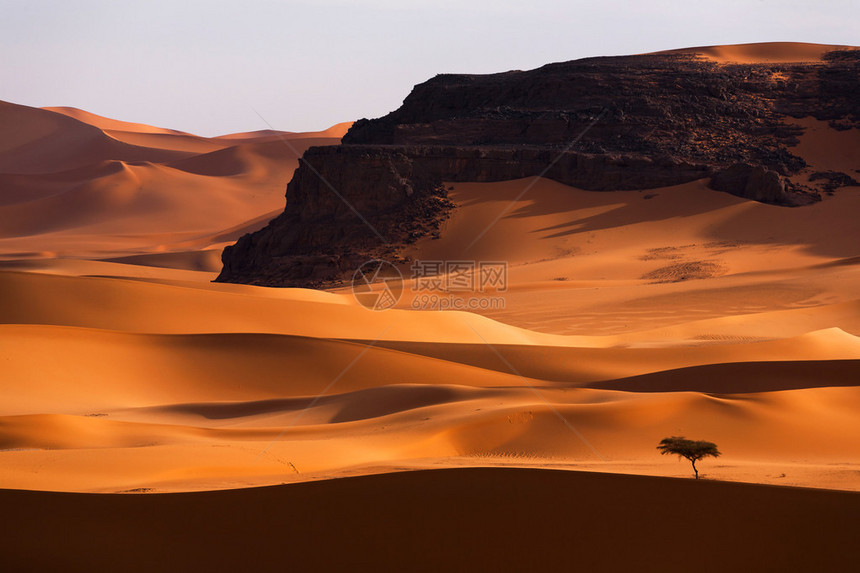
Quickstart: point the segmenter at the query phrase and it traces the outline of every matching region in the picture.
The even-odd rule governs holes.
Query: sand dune
[[[444,344],[379,341],[380,346],[506,372],[512,367],[522,375],[547,381],[575,384],[638,375],[633,373],[659,372],[707,364],[742,363],[803,360],[860,359],[860,339],[836,328],[794,338],[768,342],[691,346],[686,347],[650,348],[600,347],[610,341],[598,339],[591,341],[594,347],[497,345],[491,348],[481,342],[470,344]],[[731,393],[732,390],[716,388],[698,391]],[[692,389],[681,386],[677,390]],[[498,355],[504,356],[503,362]]]
[[[710,395],[687,392],[619,392],[589,389],[532,389],[528,385],[484,388],[422,383],[394,385],[383,376],[374,386],[344,392],[236,401],[184,402],[154,406],[105,408],[92,401],[88,414],[22,414],[0,417],[5,464],[0,474],[4,487],[72,491],[119,491],[141,487],[162,492],[241,487],[425,467],[520,465],[530,467],[567,469],[588,468],[603,471],[684,477],[690,474],[689,465],[655,458],[654,447],[667,430],[710,438],[729,453],[718,461],[702,462],[700,469],[708,479],[746,481],[857,490],[856,475],[860,460],[855,422],[860,399],[857,388],[818,388],[733,395]],[[268,388],[244,388],[246,397],[284,395],[291,389],[270,379]],[[108,394],[102,401],[147,403],[146,392],[126,388],[124,397]],[[212,397],[236,396],[242,390],[214,382]],[[32,469],[48,464],[56,471],[36,474]],[[175,397],[195,392],[193,388],[179,390]],[[66,401],[66,410],[82,406]],[[81,384],[82,393],[96,388]]]
[[[186,152],[133,145],[116,140],[97,128],[67,116],[49,111],[4,102],[0,102],[0,121],[4,126],[0,146],[0,173],[27,174],[47,173],[71,169],[106,160],[166,162],[186,156]]]
[[[506,483],[509,465],[541,468],[516,486],[534,494],[548,487],[542,480],[569,479],[571,490],[612,483],[661,497],[679,481],[548,472],[558,469],[689,477],[689,465],[658,456],[654,445],[668,434],[715,440],[725,454],[700,466],[708,479],[860,491],[860,439],[855,418],[860,405],[860,301],[857,297],[860,191],[844,186],[818,204],[795,209],[760,204],[708,189],[705,181],[644,191],[589,192],[546,180],[454,184],[449,196],[458,206],[435,240],[420,240],[404,255],[423,260],[501,260],[509,263],[506,292],[475,294],[476,299],[502,295],[505,307],[471,311],[414,311],[411,288],[393,311],[373,312],[359,305],[348,288],[328,292],[212,283],[222,247],[281,213],[285,184],[307,146],[336,144],[350,124],[305,134],[265,130],[211,138],[113,120],[68,108],[37,109],[0,104],[0,158],[0,488],[77,492],[193,492],[425,469],[489,466],[497,469],[401,474],[261,491],[151,497],[165,513],[207,496],[271,495],[282,504],[295,492],[324,488],[330,497],[364,482],[372,491],[433,483],[456,493],[454,475],[482,475],[485,484]],[[810,164],[800,183],[815,171],[857,168],[856,130],[839,130],[806,117],[796,150]],[[811,61],[821,56],[822,45],[769,44],[690,49],[716,61]],[[775,494],[819,512],[837,511],[822,493],[692,482],[711,492],[697,504]],[[9,508],[41,494],[6,492]],[[784,535],[773,520],[758,522],[774,540]],[[83,498],[60,496],[72,512]],[[524,515],[536,506],[524,502],[511,515]]]
[[[42,109],[62,114],[94,127],[102,131],[111,138],[128,144],[150,148],[203,153],[224,147],[223,143],[179,131],[116,120],[104,117],[75,108],[65,107],[48,107]]]
[[[703,181],[658,190],[600,193],[577,190],[552,181],[538,181],[517,203],[511,203],[533,180],[492,183],[457,183],[449,194],[459,207],[444,225],[441,239],[420,241],[408,253],[413,259],[507,261],[509,281],[505,308],[482,311],[489,317],[528,328],[566,334],[616,334],[733,315],[746,315],[855,301],[856,251],[860,236],[853,214],[860,210],[860,192],[848,186],[820,203],[801,209],[790,209],[748,201],[708,189]],[[857,319],[820,325],[838,326],[850,332],[859,333]],[[682,269],[693,264],[710,271],[702,275],[687,276]],[[480,240],[472,244],[475,237],[497,217],[501,217]],[[409,308],[414,299],[406,295],[401,306]]]
[[[2,351],[6,378],[0,390],[4,398],[3,414],[23,413],[26,404],[40,405],[49,396],[52,412],[83,413],[79,408],[130,407],[137,401],[146,401],[146,405],[207,400],[255,400],[314,395],[338,376],[338,392],[394,384],[434,384],[447,379],[464,386],[499,387],[531,385],[567,387],[650,373],[666,390],[729,393],[781,390],[787,388],[852,385],[860,358],[860,340],[846,341],[847,347],[826,345],[836,336],[820,337],[818,352],[808,336],[781,344],[706,346],[683,351],[630,349],[565,348],[524,345],[447,344],[377,342],[372,344],[301,336],[250,334],[148,335],[33,325],[2,325],[0,331],[6,342]],[[717,365],[736,369],[746,357],[747,375],[733,375],[677,372],[682,368]],[[636,391],[653,391],[654,383],[640,377],[596,386]],[[32,364],[43,348],[52,348],[52,360],[43,362],[37,374],[32,371]],[[131,393],[133,402],[112,403],[108,397],[114,394],[119,398]],[[126,373],[128,364],[152,365]],[[343,370],[361,355],[361,364]]]
[[[308,147],[331,144],[331,138],[318,138],[305,137],[288,140],[288,146],[281,139],[265,142],[246,142],[171,163],[174,168],[191,173],[213,177],[220,177],[242,175],[252,175],[256,169],[271,172],[275,170],[288,176],[297,166],[299,158]]]
[[[270,214],[283,208],[285,184],[298,164],[297,156],[310,146],[335,144],[349,124],[341,124],[322,132],[269,134],[269,138],[247,137],[204,138],[185,133],[109,119],[72,108],[37,109],[2,102],[0,116],[4,126],[0,148],[0,259],[22,259],[35,252],[47,257],[111,258],[221,248],[239,232],[251,230]],[[186,269],[213,271],[214,264],[200,264],[200,259],[188,255]],[[184,257],[180,253],[170,259],[173,266],[181,266]]]
[[[254,287],[209,286],[205,284],[188,287],[100,277],[73,277],[38,273],[0,272],[0,288],[8,295],[0,303],[0,324],[45,324],[150,333],[185,333],[252,332],[356,339],[477,341],[476,329],[489,341],[496,344],[561,341],[565,343],[589,341],[587,337],[559,337],[537,333],[498,323],[478,315],[463,312],[437,313],[419,317],[408,311],[375,312],[358,305],[351,296],[303,289],[273,290]],[[52,296],[52,292],[63,292],[62,300]]]
[[[751,570],[849,570],[856,561],[852,521],[860,507],[857,494],[585,473],[506,469],[480,469],[398,473],[290,486],[198,494],[101,496],[13,491],[0,491],[0,502],[8,519],[17,524],[0,541],[0,558],[7,567],[87,571],[113,568],[119,561],[127,571],[207,569],[281,571],[285,566],[303,570],[339,570],[356,568],[356,555],[367,555],[360,565],[363,569],[435,571],[456,569],[510,571],[566,569],[573,559],[591,571],[665,571],[686,569],[691,562],[704,571]],[[36,541],[48,538],[57,544],[49,553]],[[49,513],[33,514],[33,507],[52,507]]]
[[[250,286],[216,292],[212,287],[0,272],[8,298],[2,317],[4,380],[0,427],[7,464],[0,478],[9,487],[101,491],[147,487],[164,491],[260,485],[283,479],[286,465],[292,481],[344,471],[362,473],[378,467],[420,467],[427,462],[488,465],[521,458],[522,464],[555,467],[567,458],[610,471],[625,467],[641,473],[684,475],[687,469],[655,460],[652,445],[667,433],[707,435],[731,451],[709,475],[716,478],[858,489],[854,473],[860,459],[855,421],[859,348],[858,338],[835,328],[768,342],[705,343],[686,347],[629,348],[617,337],[567,337],[529,333],[465,313],[372,312],[339,295],[294,289],[272,292]],[[51,458],[64,471],[35,477],[29,469]],[[825,475],[812,468],[836,455],[840,463]],[[780,465],[788,480],[773,476],[762,460]],[[331,339],[351,334],[357,339],[385,338],[372,344]],[[83,458],[89,467],[102,467],[96,475],[76,469]],[[212,332],[194,335],[136,334],[146,332]],[[49,292],[64,292],[64,299],[49,306]],[[559,414],[587,438],[583,441],[566,427]],[[255,334],[278,323],[282,334]],[[50,359],[37,358],[51,347]],[[607,389],[576,389],[582,384]]]
[[[110,130],[127,132],[131,133],[152,134],[191,135],[180,131],[170,129],[155,127],[138,123],[134,123],[108,118],[73,107],[46,107],[42,109],[65,115],[103,130]]]
[[[23,412],[26,404],[37,404],[49,396],[52,403],[49,411],[83,413],[80,408],[126,407],[196,401],[253,400],[313,395],[320,391],[361,354],[361,363],[338,378],[338,391],[402,383],[430,384],[452,375],[476,386],[503,386],[520,384],[515,376],[471,367],[343,341],[278,335],[248,334],[220,334],[184,336],[123,334],[97,331],[71,331],[67,328],[10,325],[2,327],[7,378],[3,383],[3,413]],[[32,362],[39,348],[52,347],[53,358],[34,373]],[[135,372],[126,372],[129,363],[143,365]]]
[[[677,53],[682,54],[694,54],[721,63],[769,63],[812,62],[821,61],[824,53],[840,48],[847,49],[857,49],[853,46],[846,46],[793,42],[765,42],[757,43],[687,48],[657,52],[657,54]]]
[[[335,138],[339,139],[343,137],[352,125],[352,122],[342,122],[334,125],[325,130],[317,132],[291,132],[270,130],[263,130],[223,135],[215,138],[221,140],[254,140],[258,142],[266,141],[284,138],[292,140],[306,138]]]
[[[116,162],[65,190],[42,198],[2,206],[0,234],[3,238],[31,237],[38,235],[55,234],[41,243],[48,246],[61,243],[55,232],[73,230],[79,235],[86,233],[96,237],[103,236],[108,251],[110,235],[156,235],[160,233],[201,233],[226,227],[272,209],[283,200],[277,189],[269,189],[267,194],[227,182],[215,186],[199,177],[156,164]],[[169,212],[172,217],[158,217]]]

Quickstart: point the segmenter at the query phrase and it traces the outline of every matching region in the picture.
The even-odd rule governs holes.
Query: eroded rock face
[[[778,173],[760,165],[737,163],[717,173],[712,177],[710,185],[713,189],[752,199],[758,201],[770,203],[780,203],[786,201],[786,192],[785,185]]]
[[[226,248],[222,256],[224,266],[217,281],[266,285],[322,287],[337,284],[350,275],[366,260],[377,258],[396,261],[399,248],[436,231],[451,207],[440,179],[430,172],[416,168],[416,162],[401,150],[381,149],[371,146],[348,146],[344,147],[314,147],[307,151],[287,188],[287,206],[284,212],[261,230],[244,236],[234,245]]]
[[[218,281],[287,286],[327,286],[344,281],[364,261],[377,257],[395,260],[404,245],[436,231],[450,209],[442,181],[496,181],[539,175],[581,188],[599,191],[654,188],[710,177],[712,188],[770,204],[799,205],[816,200],[816,194],[788,183],[786,177],[803,169],[805,162],[790,151],[801,131],[783,120],[811,115],[838,128],[860,127],[860,51],[828,53],[823,63],[721,65],[678,54],[588,59],[549,65],[535,70],[488,75],[441,75],[415,87],[399,109],[380,119],[356,121],[339,147],[309,148],[287,189],[287,209],[264,229],[244,237],[222,254],[224,267]]]

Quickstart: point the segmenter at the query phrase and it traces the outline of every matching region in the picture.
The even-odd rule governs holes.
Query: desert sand
[[[848,46],[795,42],[762,42],[758,43],[727,45],[707,46],[653,52],[661,54],[692,54],[719,63],[780,63],[821,61],[825,52],[840,48],[854,48],[854,46]]]
[[[505,307],[446,311],[414,310],[409,280],[396,309],[372,312],[358,303],[348,288],[323,291],[214,284],[221,248],[281,213],[285,184],[307,146],[336,144],[350,124],[303,134],[266,130],[211,138],[104,118],[72,108],[37,109],[2,103],[0,118],[0,472],[0,499],[10,520],[36,504],[51,506],[38,534],[61,538],[76,569],[106,568],[123,556],[125,568],[141,570],[182,542],[182,532],[156,548],[153,522],[190,531],[190,548],[225,537],[236,544],[208,554],[184,553],[188,563],[239,563],[244,553],[285,554],[282,564],[306,565],[320,550],[324,530],[339,548],[364,543],[369,531],[383,531],[393,564],[424,534],[439,540],[427,563],[445,563],[449,521],[462,523],[464,534],[491,538],[464,562],[489,566],[509,558],[512,539],[534,548],[543,536],[586,548],[591,570],[645,569],[657,532],[643,535],[656,518],[672,535],[709,537],[734,545],[755,535],[761,551],[738,557],[751,568],[837,566],[847,552],[810,557],[788,538],[839,546],[852,538],[820,540],[815,519],[847,524],[856,513],[860,488],[860,224],[860,187],[845,187],[802,209],[767,205],[710,190],[704,180],[648,191],[590,192],[547,180],[449,184],[456,209],[436,240],[421,239],[407,254],[414,259],[507,261],[508,290],[475,297],[502,296]],[[807,118],[797,151],[815,169],[860,170],[860,135]],[[823,46],[782,44],[688,49],[719,61],[798,61],[819,57]],[[691,482],[690,464],[658,455],[655,445],[669,434],[715,441],[724,456],[699,463],[705,482]],[[39,560],[27,524],[2,540],[11,563]],[[108,514],[128,527],[99,540],[88,527]],[[505,507],[488,507],[482,489],[517,493]],[[784,528],[787,513],[811,516],[801,530]],[[637,547],[623,555],[613,549],[619,535]],[[713,510],[710,518],[679,509],[690,504]],[[494,515],[491,530],[479,530],[477,515]],[[365,527],[372,512],[390,517],[371,528]],[[716,515],[730,516],[741,527],[725,529]],[[278,503],[292,508],[286,515],[262,511]],[[544,565],[565,563],[565,555],[548,553]],[[429,496],[416,501],[406,493],[417,486]],[[784,549],[777,562],[765,560],[777,544]],[[352,524],[331,534],[330,522]],[[180,494],[142,497],[112,493]],[[233,534],[247,520],[254,528]]]
[[[286,180],[303,145],[335,142],[348,123],[310,136],[264,131],[210,139],[102,118],[77,110],[39,110],[6,104],[3,111],[21,127],[7,136],[5,159],[21,154],[20,140],[49,127],[67,137],[91,136],[158,161],[123,161],[100,148],[44,150],[40,170],[4,174],[0,320],[3,379],[0,412],[3,488],[88,492],[205,490],[265,485],[412,468],[514,465],[673,476],[688,476],[688,465],[657,456],[653,447],[664,435],[681,434],[716,441],[725,455],[702,466],[708,478],[860,491],[860,430],[855,423],[860,399],[860,302],[857,298],[860,191],[846,187],[816,205],[795,209],[766,205],[709,190],[703,181],[650,191],[588,192],[547,180],[454,184],[449,196],[458,206],[437,240],[420,240],[408,255],[420,260],[507,260],[508,282],[504,308],[438,312],[410,310],[417,294],[407,285],[397,309],[377,313],[359,305],[348,288],[330,292],[212,284],[220,247],[277,214]],[[843,144],[857,135],[803,119],[808,129],[797,148],[815,170],[857,161],[857,148]],[[138,135],[173,141],[159,147]],[[820,153],[827,141],[843,155]],[[479,231],[498,217],[498,222],[476,241]]]
[[[298,164],[298,158],[308,146],[335,144],[350,125],[344,123],[322,132],[306,134],[268,132],[263,136],[210,138],[113,120],[71,108],[38,109],[0,102],[0,120],[4,126],[0,148],[0,259],[67,258],[96,260],[145,255],[130,262],[156,266],[176,266],[178,259],[187,258],[194,268],[209,271],[218,269],[220,250],[242,234],[261,226],[283,209],[283,187]]]
[[[297,570],[524,571],[564,570],[661,572],[666,571],[848,571],[855,565],[858,553],[851,526],[860,508],[860,496],[851,493],[703,481],[544,470],[479,468],[394,473],[284,486],[186,494],[148,495],[92,495],[0,490],[5,519],[24,524],[0,538],[0,550],[11,566],[29,570],[57,568],[59,554],[63,571],[89,571],[121,568],[126,571],[246,570],[269,571]],[[50,553],[32,542],[35,538],[57,540]],[[30,519],[33,507],[51,508],[37,521]]]

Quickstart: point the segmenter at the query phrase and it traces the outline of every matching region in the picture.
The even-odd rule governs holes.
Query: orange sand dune
[[[658,458],[653,446],[668,432],[710,437],[727,453],[717,461],[703,462],[699,469],[712,479],[859,490],[855,475],[860,467],[856,413],[860,400],[857,388],[815,388],[778,392],[708,395],[686,392],[623,392],[587,389],[534,389],[520,379],[521,386],[479,388],[425,383],[419,374],[415,384],[393,384],[384,376],[374,385],[356,391],[347,380],[342,391],[316,387],[311,394],[290,395],[289,383],[280,378],[257,380],[257,388],[214,384],[212,397],[245,395],[256,399],[180,402],[130,408],[121,405],[134,398],[141,404],[164,390],[125,389],[125,396],[117,396],[117,389],[84,408],[73,400],[61,402],[83,414],[22,414],[0,417],[4,464],[0,476],[4,488],[117,492],[138,487],[167,492],[242,487],[411,468],[521,465],[542,468],[579,469],[688,477],[690,466]],[[191,380],[174,394],[177,399],[195,391]],[[48,465],[56,471],[36,474],[33,469]],[[195,392],[205,394],[206,380],[201,380]],[[104,401],[113,401],[119,408],[104,407]],[[164,380],[152,371],[149,381]],[[97,389],[79,384],[82,393]],[[426,377],[440,374],[428,369]],[[459,371],[443,366],[452,375]]]
[[[128,132],[113,130],[105,130],[104,133],[110,137],[119,141],[133,145],[168,150],[172,150],[193,153],[205,153],[223,148],[224,144],[216,140],[189,135]]]
[[[417,314],[406,311],[376,312],[358,305],[351,296],[304,289],[269,289],[239,285],[211,285],[198,283],[189,285],[162,284],[109,277],[81,277],[0,271],[0,288],[6,295],[0,302],[0,324],[60,325],[134,332],[183,334],[204,333],[269,333],[331,338],[472,342],[479,341],[476,331],[493,344],[537,343],[588,344],[589,337],[562,337],[532,332],[492,321],[476,314],[459,312]],[[52,295],[62,291],[62,299]]]
[[[277,170],[283,173],[289,168],[289,174],[297,167],[299,157],[311,146],[326,145],[332,143],[330,138],[318,138],[305,137],[288,140],[288,145],[281,140],[266,142],[252,141],[220,149],[212,152],[173,162],[170,166],[184,171],[212,177],[234,176],[253,173],[255,169],[270,172]]]
[[[635,376],[639,373],[667,371],[697,365],[741,362],[745,364],[769,361],[820,360],[860,359],[860,338],[835,329],[803,335],[797,338],[763,342],[745,342],[729,341],[723,344],[680,347],[629,348],[625,347],[603,347],[615,339],[592,338],[590,347],[577,347],[572,345],[583,340],[571,339],[571,346],[532,346],[499,344],[489,347],[481,341],[471,344],[443,344],[422,342],[380,341],[379,346],[505,372],[512,367],[522,375],[547,381],[577,384],[617,377]],[[712,387],[707,392],[751,391],[721,389]],[[681,386],[674,389],[681,390],[693,389]]]
[[[349,124],[314,133],[252,132],[209,138],[111,120],[76,110],[43,110],[0,103],[0,371],[0,488],[86,492],[156,491],[169,492],[237,488],[420,469],[520,466],[689,478],[690,465],[659,456],[654,445],[669,434],[716,441],[724,455],[699,465],[706,478],[860,491],[860,436],[856,420],[860,404],[859,191],[845,186],[815,205],[792,209],[756,203],[708,189],[705,181],[647,191],[589,192],[546,180],[454,184],[450,196],[457,206],[436,240],[420,240],[404,254],[415,259],[507,261],[507,290],[473,295],[477,301],[501,297],[503,306],[443,311],[412,311],[419,299],[407,279],[399,308],[379,313],[360,306],[348,288],[327,292],[212,283],[222,248],[281,212],[285,184],[308,145],[336,144]],[[810,163],[800,182],[815,170],[860,168],[856,130],[839,131],[806,117],[795,151]],[[836,511],[812,492],[600,475],[593,484],[643,484],[642,497],[704,486],[727,508],[751,492],[817,500],[814,511]],[[828,47],[796,43],[691,49],[717,61],[813,61]],[[454,473],[406,474],[298,486],[274,497],[325,487],[332,497],[351,483],[370,483],[381,491],[420,475],[481,475],[486,488],[510,471],[464,469]],[[592,477],[563,472],[571,490],[544,484],[555,472],[523,472],[522,491],[552,492],[553,505]],[[167,512],[198,496],[185,494],[168,498]],[[658,530],[663,515],[648,514],[648,531]],[[35,494],[7,491],[10,505]],[[454,478],[425,478],[450,491]],[[734,533],[723,517],[705,525]],[[72,508],[95,507],[69,495]],[[517,515],[535,509],[527,504],[509,509]],[[759,522],[776,539],[777,525]]]
[[[317,132],[296,132],[276,131],[272,129],[223,135],[214,139],[223,140],[255,140],[259,142],[284,138],[287,139],[318,138],[335,138],[339,139],[343,137],[352,125],[353,122],[342,122],[334,125],[325,130]]]
[[[0,102],[0,122],[4,127],[0,140],[0,173],[28,174],[47,173],[71,169],[106,160],[139,161],[167,161],[187,156],[186,152],[167,149],[160,149],[133,145],[116,140],[97,128],[59,113],[4,102]]]
[[[174,130],[155,127],[143,124],[126,122],[107,118],[78,109],[66,107],[48,107],[43,109],[62,114],[99,129],[112,138],[130,144],[145,147],[202,153],[221,148],[225,145],[218,141]]]
[[[126,571],[247,570],[264,571],[301,570],[491,570],[495,571],[568,570],[573,563],[590,571],[687,571],[694,563],[697,570],[848,571],[857,561],[855,517],[860,509],[860,494],[590,473],[507,469],[459,469],[400,473],[258,489],[173,495],[93,495],[0,491],[5,517],[14,525],[0,540],[0,564],[9,569],[89,571],[113,569],[119,562]],[[50,507],[51,511],[33,513],[33,507]],[[44,540],[52,542],[51,551],[45,551]]]
[[[108,118],[73,107],[46,107],[41,109],[43,109],[65,115],[103,130],[110,130],[134,133],[147,133],[179,135],[191,135],[180,131],[118,120]]]
[[[339,391],[402,383],[430,384],[450,376],[476,386],[507,386],[520,383],[513,375],[377,348],[370,348],[350,342],[301,337],[255,334],[220,334],[185,336],[124,334],[50,327],[5,325],[1,327],[5,343],[2,352],[6,377],[0,390],[4,399],[0,412],[7,415],[17,412],[35,413],[46,398],[51,399],[50,412],[82,413],[81,408],[103,408],[199,401],[256,400],[311,395],[321,390],[358,356],[362,357],[361,364],[342,375],[338,383]],[[32,371],[32,359],[44,347],[52,348],[52,359],[45,362],[38,374]],[[128,372],[127,364],[142,365],[134,372]],[[172,364],[170,371],[163,371],[162,364]]]
[[[860,192],[848,186],[820,203],[796,210],[753,202],[708,189],[703,181],[657,190],[602,193],[577,190],[552,181],[538,181],[517,203],[511,203],[533,181],[529,179],[497,183],[454,183],[450,196],[459,207],[444,225],[441,239],[420,241],[407,253],[414,259],[507,261],[509,281],[505,308],[481,311],[492,318],[532,329],[568,334],[616,334],[733,315],[746,315],[855,301],[860,233],[854,214],[860,210]],[[860,334],[860,323],[855,318],[824,324]],[[400,305],[409,309],[416,299],[407,294]],[[499,218],[476,243],[476,235]]]
[[[0,480],[5,486],[86,491],[144,487],[179,490],[261,485],[283,478],[284,464],[299,468],[290,480],[341,471],[361,473],[382,466],[420,467],[429,463],[486,464],[522,457],[527,464],[556,465],[569,458],[609,472],[625,466],[643,474],[685,470],[654,460],[653,445],[665,433],[708,435],[731,452],[710,475],[717,478],[781,483],[762,463],[781,464],[789,483],[855,489],[860,440],[856,430],[858,339],[836,329],[768,342],[653,348],[605,347],[613,340],[531,334],[465,313],[372,312],[336,295],[291,289],[263,297],[251,286],[235,292],[107,279],[0,273],[10,298],[3,310],[4,323],[82,320],[59,312],[64,305],[104,327],[130,329],[132,333],[9,324],[1,328],[4,370],[0,432],[7,462]],[[651,388],[634,378],[604,386],[634,393],[574,388],[644,372],[664,386]],[[62,464],[63,472],[35,477],[28,471],[48,457]],[[717,368],[716,373],[689,380],[675,369],[693,365]],[[305,336],[253,335],[267,321]],[[214,334],[190,336],[142,335],[133,332],[207,329]],[[371,344],[332,340],[330,336],[350,334],[369,339],[368,331],[387,340]],[[33,307],[51,292],[65,293],[56,306]],[[813,468],[836,456],[840,462],[825,476]],[[75,460],[85,460],[88,467],[104,468],[96,474],[75,470]],[[763,373],[776,360],[793,362]],[[467,344],[431,343],[459,337]],[[722,381],[719,367],[735,369]],[[209,460],[199,467],[201,447]],[[50,360],[38,358],[51,347]],[[226,334],[244,328],[251,334]],[[559,415],[577,430],[571,433]]]
[[[156,237],[173,233],[180,237],[219,230],[269,211],[282,201],[282,190],[273,186],[268,189],[251,189],[228,180],[216,185],[195,175],[157,164],[117,162],[100,170],[98,176],[82,180],[53,195],[0,207],[0,239],[14,239],[7,242],[22,244],[25,240],[33,242],[33,235],[41,235],[43,248],[59,250],[64,236],[57,236],[57,231],[73,231],[79,237],[85,234],[92,236],[94,246],[98,237],[102,237],[107,251],[110,247],[109,237],[119,235]],[[180,194],[175,191],[177,187],[183,189]]]
[[[695,54],[720,63],[773,63],[812,62],[821,61],[824,54],[829,51],[840,49],[858,49],[853,46],[790,42],[764,42],[758,43],[687,48],[657,52],[654,54]]]
[[[0,102],[0,120],[5,125],[0,144],[0,259],[33,258],[32,252],[47,257],[112,258],[217,249],[236,239],[239,233],[257,229],[282,208],[285,183],[297,166],[297,156],[310,146],[337,143],[345,124],[319,133],[285,134],[286,142],[278,139],[267,142],[257,138],[203,138],[180,132],[108,119],[73,108],[36,109]],[[201,265],[199,256],[178,254],[169,259],[171,265],[192,270],[215,271],[214,261]]]
[[[392,384],[433,384],[440,380],[455,380],[462,386],[501,387],[535,384],[547,387],[589,384],[621,377],[659,373],[655,381],[629,379],[596,385],[607,388],[640,391],[661,385],[669,391],[691,391],[729,393],[777,390],[802,387],[854,385],[860,353],[860,340],[846,341],[847,345],[827,345],[837,337],[821,337],[819,348],[807,337],[776,344],[705,346],[672,353],[669,349],[598,349],[474,344],[444,345],[381,342],[371,345],[323,338],[266,334],[147,335],[38,325],[0,325],[0,333],[6,341],[0,355],[4,359],[5,379],[0,389],[4,404],[0,413],[8,415],[23,411],[26,404],[38,405],[50,398],[52,412],[79,413],[79,408],[118,406],[107,397],[133,395],[132,402],[122,402],[122,407],[132,407],[137,399],[151,405],[159,401],[252,400],[312,394],[338,375],[338,391]],[[736,369],[743,358],[750,374],[721,377],[721,373],[686,375],[676,369],[710,365]],[[37,375],[30,367],[43,348],[52,348],[52,360],[43,362]],[[123,374],[129,364],[153,365]],[[360,354],[362,363],[342,371]],[[150,385],[153,376],[158,376],[163,387]],[[172,364],[171,371],[161,372],[159,364]]]

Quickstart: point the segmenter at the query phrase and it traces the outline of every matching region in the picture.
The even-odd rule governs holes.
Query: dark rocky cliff
[[[793,184],[786,178],[805,167],[805,161],[790,152],[800,129],[786,122],[786,118],[813,116],[841,129],[860,126],[860,51],[833,51],[820,63],[719,65],[686,55],[654,55],[588,59],[545,66],[536,70],[488,75],[441,75],[415,87],[399,109],[380,119],[356,121],[339,147],[309,148],[288,187],[286,211],[261,231],[242,237],[236,245],[225,248],[219,281],[288,286],[321,286],[339,283],[370,257],[396,258],[401,247],[436,231],[449,208],[442,181],[494,181],[540,175],[584,189],[599,191],[654,188],[709,177],[713,188],[757,200],[790,206],[816,201],[818,192]]]

